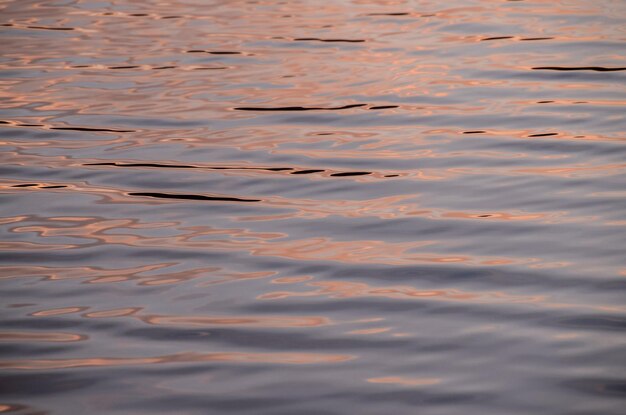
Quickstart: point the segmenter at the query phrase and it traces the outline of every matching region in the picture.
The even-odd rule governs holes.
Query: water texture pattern
[[[626,54],[626,2],[619,0],[286,0],[0,0],[0,290],[0,412],[15,414],[219,414],[622,415],[626,401],[626,145]]]

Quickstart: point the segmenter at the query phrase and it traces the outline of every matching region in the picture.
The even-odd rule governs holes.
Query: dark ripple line
[[[139,65],[134,65],[132,66],[115,66],[107,67],[107,69],[132,69],[143,68]],[[147,69],[157,70],[166,69],[174,69],[179,67],[171,64],[167,66],[155,66]],[[228,67],[197,67],[192,69],[196,70],[215,69],[228,69]],[[70,68],[91,68],[93,65],[74,65]]]
[[[187,165],[173,165],[150,163],[126,163],[104,162],[99,163],[86,163],[82,165],[87,166],[104,166],[127,167],[148,167],[169,168],[198,168],[197,166]]]
[[[496,37],[490,37],[481,39],[481,41],[499,40],[506,39],[510,39],[514,37],[512,36],[498,36]]]
[[[63,31],[71,31],[75,30],[74,28],[54,27],[33,26],[27,26],[27,28],[32,29],[46,30]]]
[[[335,43],[339,42],[352,43],[361,43],[366,41],[362,39],[332,39],[310,38],[295,38],[294,41],[312,41],[327,42],[331,42]]]
[[[210,166],[205,167],[201,166],[190,165],[150,163],[129,163],[107,162],[99,162],[97,163],[84,163],[83,166],[103,166],[126,167],[143,167],[166,168],[197,169],[230,170],[254,170],[273,171],[277,172],[294,170],[293,168],[283,167],[268,168],[258,167],[232,167]],[[329,175],[335,177],[341,177],[365,175],[373,174],[371,172],[340,172]],[[327,170],[322,169],[309,169],[305,170],[299,170],[290,172],[290,174],[297,175],[320,173]]]
[[[316,173],[324,172],[326,170],[311,169],[309,170],[304,170],[291,172],[290,174],[295,175],[311,174]]]
[[[377,110],[388,109],[399,108],[399,106],[395,105],[386,105],[384,106],[373,106],[368,109],[371,110]]]
[[[102,128],[78,127],[48,127],[52,130],[73,131],[98,132],[134,132],[137,130],[121,130]],[[0,124],[11,125],[18,127],[46,127],[42,124],[18,124],[15,122],[8,121],[4,121],[0,120]]]
[[[557,133],[542,133],[538,134],[534,134],[527,136],[530,137],[539,137],[554,136],[559,134]]]
[[[135,130],[121,130],[101,128],[78,127],[50,127],[51,130],[77,131],[96,132],[118,132],[122,133],[129,132],[135,132]]]
[[[290,174],[295,175],[301,175],[319,173],[325,172],[327,170],[321,169],[309,169],[292,171],[295,169],[294,168],[286,167],[271,167],[267,168],[261,167],[233,167],[211,166],[199,166],[193,165],[171,164],[149,163],[130,163],[108,162],[99,162],[95,163],[84,163],[83,166],[102,166],[125,167],[140,167],[163,168],[198,169],[225,170],[257,170],[278,172],[285,171],[290,171]],[[330,174],[331,177],[343,177],[369,175],[373,172],[339,172]],[[399,175],[387,175],[384,177],[396,177]]]
[[[366,14],[369,16],[406,16],[411,14],[412,13],[404,12],[399,12],[395,13],[374,13]]]
[[[368,175],[372,173],[370,172],[343,172],[339,173],[334,173],[329,176],[336,177],[342,177],[355,176]]]
[[[280,171],[293,170],[293,168],[280,167],[276,168],[272,168],[250,167],[209,167],[210,169],[221,170],[257,170],[276,171]]]
[[[299,106],[285,107],[276,107],[272,108],[266,107],[235,107],[234,110],[247,111],[301,111],[324,110],[340,110],[353,108],[366,106],[368,104],[352,104],[339,107],[326,107],[328,108],[320,107],[303,107]]]
[[[293,170],[293,168],[283,167],[266,168],[260,167],[233,167],[211,166],[198,166],[192,165],[172,164],[150,163],[130,163],[108,162],[99,162],[97,163],[84,163],[83,166],[104,166],[127,167],[146,167],[165,168],[200,169],[229,170],[254,170],[277,171],[284,171]]]
[[[237,55],[242,54],[242,52],[234,51],[214,51],[200,50],[196,49],[194,50],[188,50],[187,53],[206,53],[216,55]]]
[[[260,199],[247,199],[231,197],[220,197],[212,196],[181,194],[172,194],[152,192],[132,192],[127,195],[134,196],[139,196],[156,198],[167,199],[195,200],[212,201],[221,201],[244,202],[260,202]]]
[[[622,71],[626,70],[626,67],[613,67],[615,68],[593,66],[585,67],[570,67],[548,66],[543,67],[533,67],[532,70],[543,70],[566,71],[592,71],[605,72],[618,71]]]
[[[37,187],[44,189],[53,189],[62,188],[66,188],[69,186],[63,185],[48,185],[48,186],[36,183],[24,183],[26,184],[21,184],[13,185],[10,187],[16,188]]]

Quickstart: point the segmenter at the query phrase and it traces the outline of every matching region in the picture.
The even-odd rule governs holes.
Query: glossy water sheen
[[[1,229],[0,411],[21,414],[236,414],[623,415],[626,395],[625,132],[626,2],[619,0],[415,0],[167,0],[4,0],[0,1],[1,155],[0,173]]]

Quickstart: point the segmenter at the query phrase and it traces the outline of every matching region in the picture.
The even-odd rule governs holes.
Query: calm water
[[[0,0],[1,216],[0,412],[22,414],[259,414],[583,415],[622,414],[626,403],[626,116],[626,1],[620,0],[435,1],[373,0],[168,0]]]

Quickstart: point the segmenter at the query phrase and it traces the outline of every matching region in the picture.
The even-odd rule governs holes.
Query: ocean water
[[[626,2],[622,0],[318,0],[0,0],[0,414],[222,414],[619,415],[626,406],[626,87]]]

